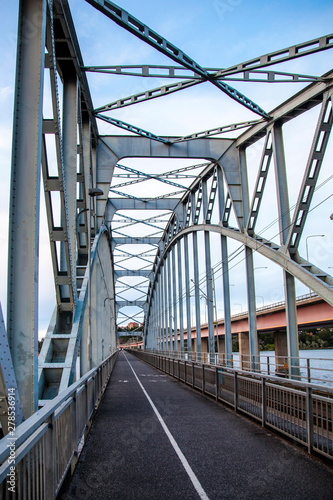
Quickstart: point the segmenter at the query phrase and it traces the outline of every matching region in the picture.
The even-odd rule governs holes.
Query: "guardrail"
[[[130,350],[132,354],[181,381],[201,391],[230,406],[237,412],[243,413],[260,422],[263,427],[270,428],[304,445],[309,453],[316,452],[333,461],[333,432],[332,428],[333,406],[333,389],[288,379],[282,380],[278,377],[272,377],[258,373],[238,370],[189,360],[176,359],[140,350]]]
[[[99,365],[46,404],[39,410],[16,428],[11,428],[8,434],[0,440],[0,498],[5,500],[14,498],[18,500],[50,500],[56,497],[69,470],[74,469],[86,435],[89,429],[94,412],[101,399],[114,366],[119,351],[117,351]]]
[[[223,353],[192,352],[178,351],[151,350],[153,353],[172,358],[203,363],[208,363],[214,365],[223,366],[240,370],[253,370],[262,374],[272,376],[281,376],[290,377],[294,380],[333,387],[333,362],[332,358],[290,357],[284,356],[276,356],[274,351],[271,351],[271,355],[267,355],[267,351],[257,356],[251,356],[247,354],[232,353],[229,358]]]

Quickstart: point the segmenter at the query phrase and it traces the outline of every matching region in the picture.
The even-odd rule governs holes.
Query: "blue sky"
[[[332,32],[333,2],[321,0],[311,1],[275,1],[215,0],[205,2],[201,0],[171,0],[167,2],[123,0],[119,5],[180,48],[203,67],[227,67],[266,53]],[[112,116],[162,135],[183,135],[257,117],[225,96],[210,84],[204,84],[168,97],[115,111]],[[175,64],[167,58],[116,25],[83,0],[69,0],[85,65],[146,64]],[[1,2],[0,9],[1,22],[0,39],[2,55],[0,77],[0,158],[1,177],[0,218],[0,299],[5,313],[6,297],[7,241],[12,118],[13,108],[17,14],[18,2]],[[150,79],[89,74],[88,78],[95,107],[125,96],[162,85],[166,80],[162,78]],[[229,82],[267,111],[302,88],[305,84],[258,84]],[[312,252],[316,249],[319,266],[327,270],[332,259],[332,230],[326,217],[332,203],[329,201],[312,214],[307,234],[325,234],[325,238],[311,241]],[[273,69],[316,75],[322,74],[332,68],[332,50],[277,66]],[[299,121],[300,130],[293,131],[293,138],[288,142],[286,155],[291,166],[297,161],[304,162],[307,154],[302,155],[304,141],[311,140],[312,122]],[[45,331],[53,309],[53,283],[51,278],[41,283],[40,314],[40,330]],[[46,232],[41,232],[41,275],[49,274],[51,269],[48,253],[48,238]],[[268,301],[269,297],[263,276],[258,276],[258,293]],[[102,133],[123,133],[114,127],[98,122]],[[244,295],[233,291],[235,303],[245,303]],[[318,202],[330,194],[332,186],[328,184],[325,193],[318,194]],[[322,180],[330,174],[327,165]],[[260,152],[253,150],[254,162]],[[280,293],[276,292],[272,297],[278,299]],[[307,292],[301,285],[299,293]],[[257,265],[264,266],[259,258]]]

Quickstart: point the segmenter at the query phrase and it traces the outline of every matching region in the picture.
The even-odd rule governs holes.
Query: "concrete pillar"
[[[223,364],[226,364],[227,358],[230,362],[230,353],[227,353],[226,350],[226,340],[225,335],[220,335],[218,339],[218,346],[219,360],[222,361]]]
[[[249,334],[248,332],[242,332],[238,334],[239,347],[240,361],[240,366],[242,370],[250,370],[251,368],[250,344]]]
[[[201,339],[201,346],[202,352],[207,353],[209,352],[209,348],[208,339],[209,338],[205,337]]]
[[[284,375],[282,376],[288,375],[289,368],[288,361],[288,344],[287,335],[286,331],[275,331],[274,334],[275,352],[276,374],[279,375]]]

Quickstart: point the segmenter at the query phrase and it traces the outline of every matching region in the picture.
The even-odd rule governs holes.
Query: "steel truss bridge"
[[[116,24],[170,59],[171,66],[145,65],[85,66],[67,0],[26,0],[20,4],[13,138],[11,193],[10,201],[7,323],[1,318],[1,367],[0,388],[1,422],[4,433],[8,431],[9,394],[15,394],[17,426],[53,398],[60,398],[80,376],[86,376],[116,351],[116,327],[131,321],[144,325],[143,337],[145,349],[201,351],[201,328],[203,309],[208,318],[208,353],[215,353],[214,328],[217,301],[223,305],[225,330],[223,346],[227,361],[232,354],[230,272],[233,254],[228,248],[236,243],[243,256],[244,271],[242,287],[246,289],[249,324],[248,353],[255,359],[259,352],[256,323],[255,254],[278,266],[283,276],[288,332],[280,342],[281,354],[294,358],[298,356],[298,341],[295,281],[301,282],[329,304],[333,306],[333,277],[300,253],[299,248],[318,184],[322,165],[327,162],[332,121],[333,70],[317,76],[281,71],[284,63],[318,54],[333,47],[333,34],[266,54],[227,68],[204,68],[177,47],[120,7],[107,0],[87,0],[109,20],[110,30]],[[252,118],[184,136],[162,136],[112,117],[115,110],[162,98],[204,83],[210,84]],[[51,253],[56,306],[39,357],[37,351],[38,329],[38,253],[40,206],[40,184],[44,193]],[[88,83],[88,73],[98,73],[147,79],[161,77],[170,83],[113,101],[95,109]],[[302,89],[271,110],[265,110],[232,86],[238,82],[274,86],[292,82],[302,84]],[[291,124],[297,128],[308,112],[315,116],[311,144],[307,145],[307,159],[301,164],[287,164],[285,156],[285,132]],[[125,158],[148,159],[179,159],[181,166],[170,170],[136,169],[126,163]],[[269,197],[278,229],[277,236],[265,239],[257,228],[266,205],[265,198]],[[300,181],[295,203],[291,206],[288,194],[290,183],[288,172],[295,168]],[[253,148],[262,152],[254,170],[249,168]],[[120,131],[122,135],[100,135],[98,125]],[[187,342],[187,333],[196,327],[195,343]],[[270,176],[275,179],[275,191],[266,191]]]

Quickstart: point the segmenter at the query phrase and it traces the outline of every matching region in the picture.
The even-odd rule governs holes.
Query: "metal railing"
[[[235,411],[245,414],[259,421],[263,427],[270,428],[304,445],[310,453],[316,452],[333,461],[333,432],[332,428],[333,406],[333,389],[311,384],[265,375],[259,373],[239,370],[232,368],[202,363],[196,361],[169,357],[141,350],[130,350],[133,354],[160,370],[232,407]]]
[[[151,350],[151,352],[175,359],[205,363],[242,370],[248,370],[257,371],[264,375],[290,377],[294,380],[333,387],[333,359],[325,358],[296,357],[276,356],[273,350],[271,355],[263,354],[256,356],[244,355],[237,353],[232,353],[229,358],[223,353],[218,353],[174,351]]]
[[[0,440],[0,498],[5,500],[12,498],[19,500],[50,500],[56,497],[69,470],[74,469],[94,412],[101,399],[114,366],[118,354],[117,350],[98,366],[90,371],[52,400],[48,402],[39,410],[16,428],[12,428],[7,435]]]

